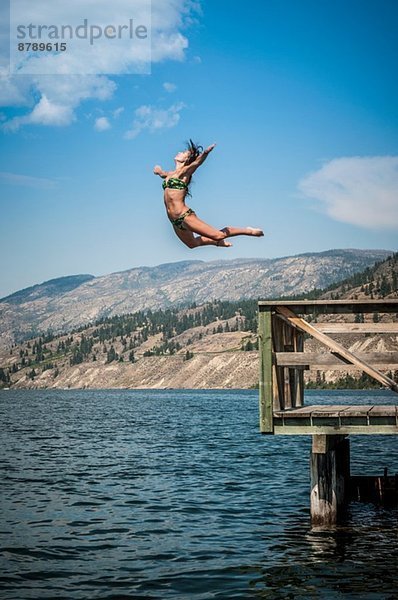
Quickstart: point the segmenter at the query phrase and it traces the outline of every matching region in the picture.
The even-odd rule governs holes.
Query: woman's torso
[[[186,211],[188,207],[185,203],[185,199],[188,192],[188,186],[191,179],[183,176],[179,177],[177,172],[170,172],[163,183],[164,189],[164,201],[167,213],[169,218],[174,219],[178,218],[182,213]],[[181,187],[182,189],[167,187],[167,183],[171,180],[177,180],[184,183],[186,187]],[[174,185],[179,185],[176,181]]]

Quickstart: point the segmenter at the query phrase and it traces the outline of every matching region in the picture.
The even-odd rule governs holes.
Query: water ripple
[[[266,598],[389,599],[396,598],[398,553],[397,512],[353,502],[344,524],[330,531],[311,531],[308,512],[310,439],[259,435],[257,393],[249,391],[7,391],[0,392],[2,494],[1,499],[0,538],[1,548],[0,595],[8,600],[41,599],[90,599],[113,600],[148,598],[181,600]],[[398,472],[398,451],[394,436],[365,436],[352,439],[352,469],[354,473],[381,472],[385,465]],[[312,393],[314,403],[369,403],[370,396],[360,391],[358,397],[346,392]],[[371,392],[391,402],[386,392]]]

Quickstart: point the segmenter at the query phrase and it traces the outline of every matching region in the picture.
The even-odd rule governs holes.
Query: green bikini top
[[[181,190],[188,189],[188,185],[182,180],[178,178],[169,178],[168,181],[164,180],[162,184],[163,189],[167,188]]]

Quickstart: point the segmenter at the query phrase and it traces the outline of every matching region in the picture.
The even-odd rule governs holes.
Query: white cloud
[[[30,78],[24,77],[15,77],[11,78],[8,73],[8,67],[0,69],[0,106],[6,107],[9,106],[21,106],[30,104],[30,97],[29,99],[31,84]]]
[[[125,133],[125,138],[130,139],[135,138],[141,131],[146,130],[152,133],[164,129],[168,129],[174,127],[180,121],[180,111],[186,106],[181,102],[174,104],[167,109],[163,109],[148,105],[144,105],[135,110],[135,118],[131,129]]]
[[[63,53],[61,65],[59,54],[55,56],[42,57],[39,72],[57,72],[61,75],[21,75],[9,76],[5,69],[0,69],[0,106],[25,106],[30,107],[28,112],[9,121],[2,127],[11,131],[17,130],[24,125],[68,125],[76,119],[76,108],[86,99],[106,100],[114,94],[117,86],[108,76],[94,73],[109,73],[128,74],[134,71],[141,59],[148,58],[135,55],[132,59],[131,48],[122,44],[106,44],[98,54],[92,75],[75,75],[88,67],[89,58],[83,51],[74,58],[67,52]],[[182,32],[190,23],[194,23],[194,15],[200,13],[200,4],[191,0],[152,0],[152,62],[162,62],[168,60],[185,60],[185,52],[188,47],[188,39]],[[37,12],[39,3],[46,10],[47,22],[50,22],[57,5],[46,0],[19,0],[20,4],[25,3],[26,18]],[[107,4],[107,11],[113,10],[115,23],[120,15],[131,10],[131,0],[114,0]],[[79,2],[71,2],[68,6],[69,22],[74,23],[82,20],[82,7]],[[84,0],[91,3],[94,13],[99,24],[108,19],[109,14],[101,11],[104,5],[94,0]],[[149,4],[144,0],[134,0],[137,6]]]
[[[39,78],[35,78],[35,82],[42,93],[55,102],[75,106],[82,101],[91,98],[102,100],[106,100],[111,98],[117,86],[113,81],[104,76],[88,75],[89,76],[75,75],[68,75],[59,77],[47,76],[43,76]]]
[[[176,85],[170,82],[165,82],[163,83],[163,87],[167,92],[171,93],[175,91],[177,87]]]
[[[6,184],[37,188],[44,189],[49,189],[55,187],[56,183],[55,181],[47,178],[34,177],[6,172],[0,172],[0,181]]]
[[[100,117],[96,119],[94,126],[95,129],[100,132],[105,131],[111,128],[111,125],[107,117]]]
[[[155,40],[152,46],[152,62],[161,62],[167,59],[181,61],[185,58],[185,51],[189,45],[188,39],[184,35],[179,32],[167,32],[159,31],[154,33]]]
[[[331,217],[336,220],[371,229],[398,229],[398,156],[357,157],[339,157],[326,163],[317,171],[308,175],[299,182],[299,189],[306,197],[320,201],[322,209]]]
[[[40,98],[31,112],[25,115],[16,117],[3,124],[4,130],[15,131],[24,125],[67,126],[75,120],[75,108],[84,100],[91,98],[105,100],[111,97],[117,86],[114,82],[103,76],[90,76],[73,75],[57,77],[49,76],[34,77],[33,84],[40,94]],[[17,80],[26,78],[17,76]]]
[[[74,118],[72,107],[54,103],[50,101],[44,94],[34,108],[32,112],[27,115],[20,117],[16,117],[4,125],[5,130],[13,131],[24,125],[29,124],[42,125],[61,126],[68,125]]]

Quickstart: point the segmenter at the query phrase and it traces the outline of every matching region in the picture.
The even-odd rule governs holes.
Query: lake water
[[[0,598],[9,600],[42,599],[211,599],[291,599],[326,598],[396,599],[398,586],[398,510],[352,503],[346,521],[333,531],[311,531],[309,516],[309,437],[261,436],[258,430],[258,403],[256,391],[87,391],[6,391],[0,392],[1,443]],[[381,474],[384,466],[398,473],[398,441],[396,436],[351,436],[352,474]],[[397,396],[388,392],[314,392],[307,392],[307,403],[394,403]]]

